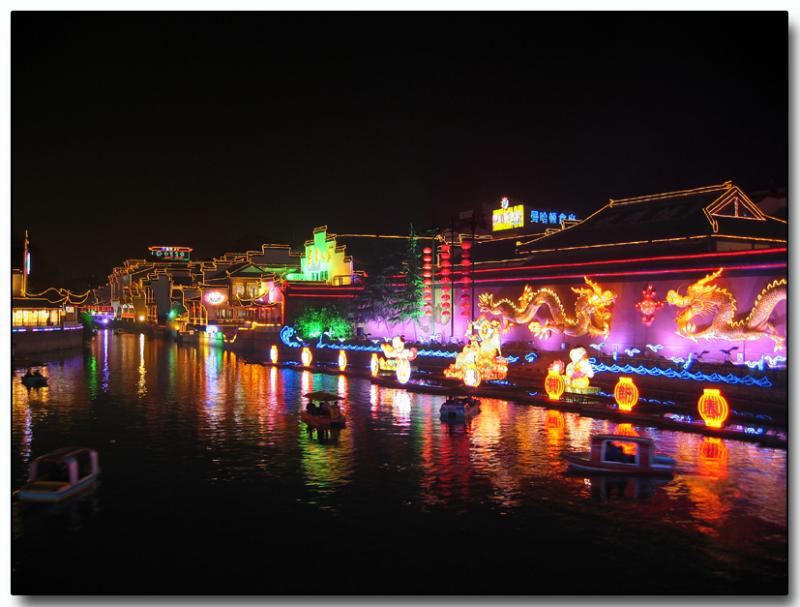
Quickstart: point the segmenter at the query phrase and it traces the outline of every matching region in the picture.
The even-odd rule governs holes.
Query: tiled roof
[[[766,238],[786,241],[786,223],[764,214],[736,185],[727,182],[721,185],[610,201],[596,212],[572,227],[522,243],[518,250],[523,253],[530,253],[603,245],[636,244],[694,237],[729,236],[737,238]]]

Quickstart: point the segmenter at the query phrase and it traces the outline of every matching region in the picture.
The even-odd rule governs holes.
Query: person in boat
[[[329,413],[332,420],[338,420],[341,416],[341,414],[339,406],[337,403],[331,403]]]
[[[28,368],[24,376],[24,377],[28,378],[33,377],[33,373],[31,368]]]
[[[43,377],[39,369],[36,369],[31,376],[39,378]]]
[[[624,462],[625,460],[623,451],[621,447],[610,441],[606,446],[605,460],[612,462]]]
[[[307,406],[307,412],[311,415],[312,415],[316,416],[320,414],[319,411],[319,407],[312,401],[310,401]]]
[[[329,405],[327,402],[323,402],[320,406],[319,408],[319,412],[318,414],[322,416],[330,416],[331,414]]]

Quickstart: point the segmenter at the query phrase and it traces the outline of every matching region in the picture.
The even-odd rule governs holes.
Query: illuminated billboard
[[[493,209],[493,214],[492,231],[499,231],[524,227],[525,218],[524,213],[524,205],[520,204],[509,207],[509,200],[505,196],[501,201],[501,209]]]

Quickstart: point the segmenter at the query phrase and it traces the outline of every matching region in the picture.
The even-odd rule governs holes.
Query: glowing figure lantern
[[[348,362],[346,353],[344,350],[340,350],[338,356],[338,367],[341,372],[345,372]]]
[[[456,361],[444,370],[444,375],[449,378],[460,379],[468,386],[473,387],[479,386],[482,380],[502,380],[506,378],[508,367],[508,360],[501,356],[500,341],[502,325],[499,321],[482,316],[475,321],[468,324],[467,335],[469,341],[457,356]]]
[[[304,347],[301,353],[301,357],[302,365],[306,367],[310,367],[313,359],[310,349],[308,347]]]
[[[553,362],[548,369],[548,373],[545,379],[544,385],[549,399],[554,401],[559,400],[565,391],[566,387],[566,380],[563,374],[564,366],[563,362],[558,360]]]
[[[631,377],[620,377],[614,389],[614,397],[620,411],[630,412],[638,402],[639,398],[639,391]]]
[[[386,358],[378,361],[381,370],[394,370],[397,379],[399,383],[403,384],[407,383],[411,375],[411,368],[410,361],[415,359],[417,355],[417,349],[413,348],[405,349],[405,341],[400,335],[393,338],[391,343],[384,343],[380,345]]]
[[[567,365],[566,370],[567,387],[572,391],[585,390],[589,388],[589,380],[594,376],[594,371],[588,359],[588,355],[584,347],[578,347],[571,350],[569,354],[571,362]]]
[[[704,392],[698,401],[698,411],[708,428],[721,428],[728,417],[729,413],[729,407],[727,401],[721,393],[719,389],[704,389]]]
[[[379,364],[379,359],[377,354],[373,353],[370,360],[370,371],[372,377],[377,377],[380,369]]]
[[[270,359],[272,364],[274,365],[278,363],[278,349],[276,345],[272,345],[270,349]]]

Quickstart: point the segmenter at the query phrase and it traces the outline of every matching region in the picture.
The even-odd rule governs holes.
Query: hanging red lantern
[[[724,423],[727,419],[729,414],[729,407],[727,401],[721,393],[719,389],[705,389],[698,402],[698,411],[708,428],[721,428]]]
[[[639,398],[639,392],[637,387],[631,377],[620,377],[614,389],[614,397],[620,411],[630,412],[638,402]]]

